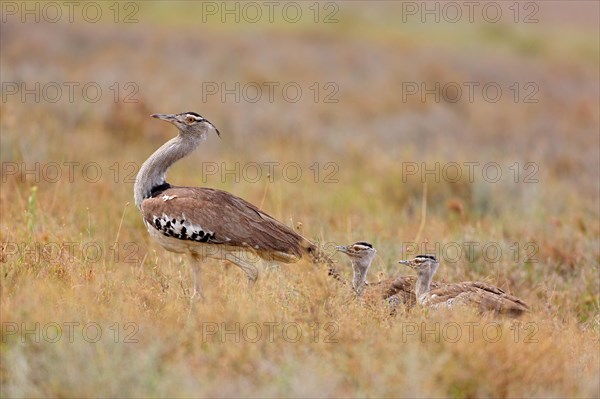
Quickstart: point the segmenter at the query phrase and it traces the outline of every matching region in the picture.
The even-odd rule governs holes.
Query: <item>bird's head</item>
[[[369,243],[364,241],[360,241],[349,245],[343,246],[336,246],[336,250],[345,254],[349,256],[352,260],[357,261],[361,261],[368,264],[372,261],[377,252],[374,247]]]
[[[434,255],[416,255],[413,259],[407,260],[400,260],[398,263],[405,265],[409,267],[418,272],[422,272],[435,273],[439,265],[439,261],[437,259]]]
[[[220,132],[212,123],[197,113],[193,112],[184,112],[177,114],[153,114],[152,117],[166,121],[175,125],[179,130],[181,135],[185,136],[189,135],[204,138],[210,129],[214,130],[220,138]]]

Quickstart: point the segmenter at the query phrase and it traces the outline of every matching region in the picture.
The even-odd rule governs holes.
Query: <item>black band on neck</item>
[[[170,184],[165,182],[159,185],[152,187],[151,191],[150,192],[150,197],[154,197],[158,195],[164,191],[172,187],[171,186]]]

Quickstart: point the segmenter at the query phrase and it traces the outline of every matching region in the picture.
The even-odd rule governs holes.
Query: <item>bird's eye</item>
[[[194,117],[190,116],[189,115],[186,119],[186,121],[189,125],[190,124],[196,121],[196,119]]]

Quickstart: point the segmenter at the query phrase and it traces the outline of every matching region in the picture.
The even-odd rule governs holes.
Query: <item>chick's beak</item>
[[[171,114],[153,114],[151,115],[154,119],[155,118],[169,122],[171,122],[172,123],[175,119],[175,115]]]
[[[347,253],[347,247],[345,246],[335,246],[336,250],[340,252]]]

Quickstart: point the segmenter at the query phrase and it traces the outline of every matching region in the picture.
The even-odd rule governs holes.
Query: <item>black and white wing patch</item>
[[[186,220],[185,214],[182,214],[180,218],[172,218],[165,214],[160,215],[162,216],[152,215],[152,226],[166,236],[184,240],[188,240],[205,243],[223,243],[215,239],[215,233],[209,230],[193,224]]]

